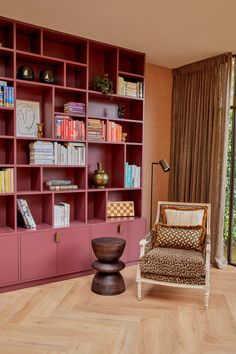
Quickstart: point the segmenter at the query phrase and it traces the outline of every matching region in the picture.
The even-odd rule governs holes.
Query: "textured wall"
[[[143,214],[147,219],[147,225],[149,225],[150,215],[151,173],[151,162],[158,161],[163,158],[169,162],[171,126],[171,106],[172,84],[172,73],[170,69],[150,64],[146,64],[145,95],[145,108],[144,131],[143,178]],[[155,220],[157,200],[167,200],[168,192],[168,183],[169,173],[163,173],[160,166],[154,166],[154,175],[153,210],[153,223]]]

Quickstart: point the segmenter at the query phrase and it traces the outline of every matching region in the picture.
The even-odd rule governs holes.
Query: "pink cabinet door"
[[[55,241],[55,231],[42,231],[40,232],[34,231],[20,235],[21,243],[21,280],[31,280],[35,278],[41,278],[56,275],[57,271],[57,244]]]
[[[94,238],[103,237],[117,237],[122,238],[126,240],[127,228],[127,223],[125,222],[111,222],[113,223],[108,223],[100,225],[92,226],[91,238],[94,239]],[[127,260],[127,253],[126,249],[127,245],[126,246],[124,252],[121,258],[125,263]],[[91,263],[96,259],[91,245]]]
[[[0,285],[3,285],[12,283],[18,281],[19,277],[18,276],[18,270],[19,266],[18,261],[18,237],[16,236],[2,236],[4,237],[0,237]]]
[[[139,259],[140,251],[140,246],[139,244],[140,240],[144,238],[146,234],[146,221],[143,217],[142,219],[131,221],[127,223],[127,246],[126,244],[127,257],[128,261],[135,261]]]
[[[90,268],[89,248],[90,239],[89,241],[89,226],[74,228],[61,230],[57,229],[60,235],[60,238],[58,244],[58,273],[67,273],[79,271],[86,270]]]

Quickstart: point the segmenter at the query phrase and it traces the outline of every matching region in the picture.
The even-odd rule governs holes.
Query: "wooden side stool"
[[[114,237],[103,237],[91,240],[93,250],[95,255],[98,259],[92,263],[92,267],[97,271],[92,283],[91,289],[94,293],[102,295],[115,295],[123,293],[125,290],[125,285],[124,280],[120,272],[125,267],[125,263],[118,259],[122,256],[126,243],[125,239]]]

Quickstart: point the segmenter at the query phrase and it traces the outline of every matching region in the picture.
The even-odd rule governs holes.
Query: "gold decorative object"
[[[128,133],[122,133],[122,142],[126,142],[126,140]]]
[[[98,162],[97,165],[98,167],[96,171],[95,169],[92,179],[93,185],[97,188],[105,188],[109,181],[109,177],[107,173],[106,173],[102,167],[102,163],[100,162]]]
[[[38,128],[37,134],[38,138],[42,138],[43,136],[43,129],[44,123],[37,123],[37,130]]]

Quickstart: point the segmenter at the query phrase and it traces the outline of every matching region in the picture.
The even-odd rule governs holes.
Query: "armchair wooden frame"
[[[169,286],[173,287],[184,288],[199,289],[204,291],[204,308],[207,309],[208,307],[210,287],[210,254],[211,250],[210,227],[211,205],[206,203],[197,203],[175,202],[159,201],[158,203],[157,212],[156,223],[158,223],[160,219],[160,211],[161,205],[180,206],[192,207],[195,206],[203,206],[207,207],[207,214],[206,237],[204,250],[205,272],[205,283],[202,285],[183,284],[160,281],[144,278],[141,276],[140,267],[138,264],[137,271],[136,279],[137,287],[137,297],[140,301],[142,297],[142,283],[147,283],[165,286]],[[140,241],[140,258],[147,252],[145,249],[148,242],[145,238]]]

